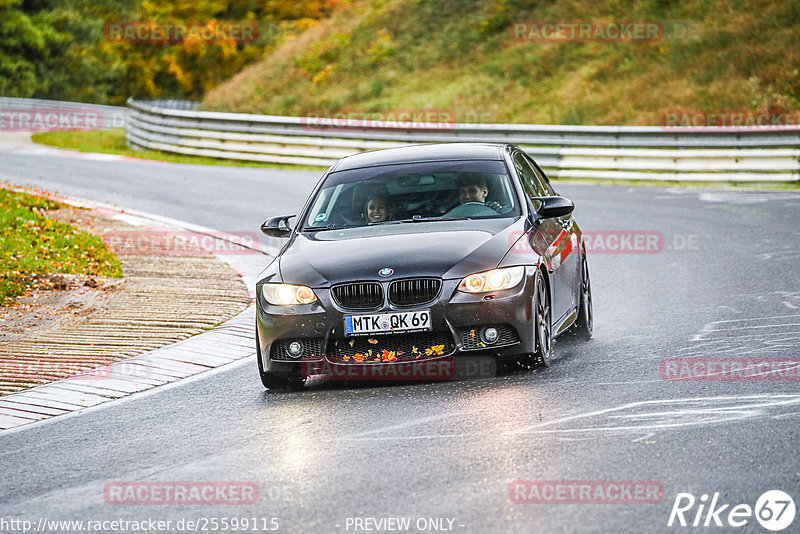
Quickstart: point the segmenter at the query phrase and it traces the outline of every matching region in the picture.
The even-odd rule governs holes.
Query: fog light
[[[298,341],[293,341],[287,345],[287,349],[286,349],[289,356],[293,358],[298,358],[302,355],[303,351],[303,345]]]
[[[493,344],[498,340],[499,334],[497,329],[493,327],[484,328],[481,332],[481,338],[485,343],[489,344]]]

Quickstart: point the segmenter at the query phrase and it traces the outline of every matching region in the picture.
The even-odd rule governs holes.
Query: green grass
[[[0,298],[0,305],[4,305],[34,286],[45,285],[51,273],[75,273],[95,276],[122,277],[121,265],[115,255],[109,251],[101,239],[80,231],[69,225],[45,217],[47,211],[63,207],[59,203],[46,199],[0,188]]]
[[[428,108],[452,110],[459,122],[613,125],[659,125],[663,111],[671,109],[792,110],[800,109],[800,3],[759,0],[639,0],[631,3],[612,0],[466,0],[447,2],[431,0],[351,0],[346,7],[287,42],[206,95],[203,109],[297,116],[309,110],[368,111]],[[686,21],[702,31],[687,40],[666,39],[654,42],[516,42],[510,32],[512,22],[526,20],[603,21]]]
[[[39,133],[33,134],[31,138],[34,142],[59,148],[93,153],[114,154],[144,159],[176,163],[247,167],[305,170],[325,170],[325,167],[263,163],[211,158],[207,157],[175,154],[151,150],[135,150],[129,147],[126,142],[124,129],[111,129],[109,130],[81,131],[62,131]]]

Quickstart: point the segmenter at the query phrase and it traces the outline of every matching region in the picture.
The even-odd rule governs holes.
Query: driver
[[[484,204],[488,207],[498,212],[501,207],[497,202],[491,201],[486,201],[489,191],[486,179],[482,174],[470,174],[461,175],[457,181],[459,193],[459,202],[462,204],[470,202],[476,202]]]

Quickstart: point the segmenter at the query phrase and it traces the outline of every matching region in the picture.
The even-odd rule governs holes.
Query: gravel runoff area
[[[111,249],[117,253],[123,268],[123,279],[99,279],[83,277],[65,277],[60,291],[43,291],[22,299],[26,312],[12,309],[4,310],[5,319],[0,325],[0,397],[105,366],[111,363],[163,347],[208,330],[238,314],[248,307],[251,297],[240,275],[216,256],[191,232],[170,233],[151,227],[128,224],[104,208],[83,209],[68,207],[46,214],[92,234],[102,236]]]

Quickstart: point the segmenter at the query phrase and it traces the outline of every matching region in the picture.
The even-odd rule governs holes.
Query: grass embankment
[[[615,0],[464,0],[449,2],[434,0],[356,1],[316,25],[205,95],[204,109],[298,116],[313,111],[383,111],[429,108],[453,111],[457,122],[528,123],[604,125],[660,125],[662,114],[669,110],[797,110],[800,106],[800,3],[759,0],[707,0],[619,2]],[[515,41],[510,25],[516,21],[656,21],[672,29],[662,40],[611,42]],[[676,33],[685,28],[685,39]]]
[[[238,160],[217,159],[206,157],[175,154],[151,150],[134,150],[126,144],[125,129],[112,129],[108,130],[82,131],[58,131],[32,134],[31,139],[35,142],[54,147],[92,153],[114,154],[150,160],[179,163],[266,168],[271,168],[301,170],[324,170],[324,167],[319,167],[249,162]]]
[[[46,218],[46,211],[60,209],[63,205],[51,200],[0,188],[0,305],[4,305],[31,289],[52,287],[51,275],[55,273],[84,274],[93,276],[122,277],[122,271],[120,263],[114,254],[109,251],[101,239],[80,231],[69,225]]]

